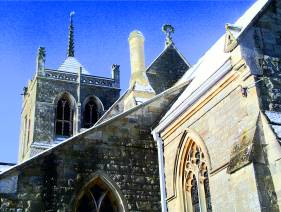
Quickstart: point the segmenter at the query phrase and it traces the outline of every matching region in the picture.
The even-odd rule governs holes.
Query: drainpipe
[[[159,135],[159,134],[154,131],[152,133],[154,139],[157,143],[158,155],[159,173],[160,184],[161,200],[161,204],[162,212],[167,212],[166,197],[165,179],[164,168],[164,163],[163,146],[163,142]]]

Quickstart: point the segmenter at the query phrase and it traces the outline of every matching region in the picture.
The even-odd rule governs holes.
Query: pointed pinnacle
[[[70,14],[70,22],[69,29],[68,42],[68,46],[67,57],[74,57],[74,33],[73,20],[72,18],[75,13],[73,10]]]

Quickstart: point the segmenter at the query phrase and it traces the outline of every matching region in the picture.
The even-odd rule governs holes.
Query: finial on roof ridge
[[[162,31],[165,33],[166,37],[165,45],[166,47],[171,44],[173,43],[171,34],[175,32],[175,31],[174,27],[170,24],[164,24],[162,27]]]
[[[72,16],[73,17],[75,13],[73,10],[70,14],[70,22],[69,29],[68,42],[68,46],[67,57],[74,57],[74,31],[73,20]]]

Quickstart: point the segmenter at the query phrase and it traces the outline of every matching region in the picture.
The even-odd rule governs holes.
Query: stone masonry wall
[[[241,40],[243,46],[242,50],[247,63],[251,68],[256,77],[256,86],[258,90],[261,111],[281,112],[281,46],[281,2],[277,0],[273,0],[271,3],[255,22],[253,26],[244,36]],[[268,122],[264,120],[261,126],[261,142],[263,145],[262,150],[265,163],[257,163],[255,166],[256,172],[256,176],[259,186],[262,209],[267,212],[266,205],[270,204],[273,206],[272,211],[278,211],[278,207],[281,208],[281,182],[280,174],[281,166],[280,162],[281,156],[281,147],[277,137],[273,130],[270,126]],[[274,138],[272,134],[275,134]]]
[[[54,130],[55,110],[56,106],[55,104],[55,100],[58,96],[64,92],[67,92],[72,95],[77,103],[77,88],[78,84],[75,82],[68,82],[56,80],[42,78],[38,79],[38,83],[36,105],[35,122],[34,137],[33,141],[42,141],[49,142],[54,140]],[[119,96],[120,90],[115,88],[100,87],[91,85],[82,85],[80,93],[81,105],[86,98],[93,95],[98,97],[101,101],[104,106],[105,111],[117,100]]]
[[[242,141],[243,135],[251,139],[256,129],[256,124],[259,113],[258,101],[255,90],[251,90],[248,94],[247,98],[243,97],[240,90],[240,83],[252,83],[254,78],[250,77],[244,82],[241,78],[234,81],[221,91],[187,120],[176,128],[174,132],[164,139],[164,144],[165,164],[168,205],[168,208],[173,211],[178,211],[182,210],[177,188],[175,172],[177,163],[176,158],[182,134],[186,129],[190,129],[203,139],[210,157],[211,167],[208,167],[209,173],[211,200],[213,211],[255,211],[259,210],[259,200],[257,192],[257,188],[255,182],[253,166],[248,167],[249,161],[241,159],[237,161],[237,165],[234,174],[229,174],[227,170],[232,155],[236,156],[235,151],[233,154],[233,148]],[[241,205],[240,202],[247,202],[247,205]],[[239,165],[240,161],[243,161],[244,165]],[[247,166],[245,170],[240,168]],[[227,189],[227,195],[224,194]],[[251,183],[245,184],[246,181]]]
[[[19,150],[19,154],[18,158],[20,162],[22,160],[29,155],[26,154],[31,142],[30,142],[33,138],[33,121],[35,114],[35,106],[36,98],[37,86],[35,80],[33,80],[29,82],[28,87],[28,92],[24,92],[23,104],[22,108],[21,117],[21,124],[20,139]],[[30,123],[29,130],[30,128],[29,136],[27,128]],[[29,141],[26,140],[30,139],[29,140]]]
[[[179,143],[183,133],[187,128],[192,130],[203,140],[210,157],[211,164],[210,173],[210,188],[212,207],[214,211],[280,211],[280,192],[281,186],[279,169],[280,171],[280,155],[276,149],[280,147],[264,141],[271,139],[271,143],[278,142],[276,137],[274,141],[268,131],[264,131],[266,123],[261,121],[262,115],[260,111],[267,110],[280,111],[280,72],[280,62],[281,50],[280,46],[281,24],[281,1],[271,1],[270,5],[261,13],[257,16],[253,24],[238,41],[239,46],[231,53],[232,58],[233,70],[238,77],[209,100],[202,108],[200,104],[195,105],[174,122],[178,122],[190,113],[194,114],[175,128],[169,128],[161,134],[165,143],[165,158],[166,186],[168,197],[168,206],[170,210],[182,210],[181,202],[176,182],[175,170],[177,153],[179,149]],[[210,90],[200,101],[206,99],[211,92]],[[246,88],[246,95],[243,95],[241,88]],[[225,78],[219,82],[224,82]]]
[[[17,193],[8,195],[0,194],[0,210],[4,212],[17,209],[21,211],[71,211],[75,208],[75,204],[78,195],[86,184],[91,181],[96,172],[102,172],[114,182],[115,182],[126,202],[129,211],[160,211],[160,201],[157,150],[149,129],[143,128],[134,117],[127,116],[108,125],[101,127],[79,137],[75,137],[72,141],[62,145],[30,162],[7,176],[1,176],[0,182],[4,178],[18,174]]]
[[[259,92],[262,110],[281,111],[281,94],[280,96],[281,88],[280,80],[281,74],[281,67],[280,63],[281,55],[281,2],[274,0],[270,2],[272,2],[254,23],[252,27],[243,35],[240,42],[242,46],[242,50],[243,56],[250,67],[253,74],[257,75],[257,82],[259,79],[259,83],[257,83],[257,87],[259,88]]]

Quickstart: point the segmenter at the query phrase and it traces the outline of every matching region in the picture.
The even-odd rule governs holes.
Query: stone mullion
[[[204,181],[204,177],[199,174],[198,190],[199,194],[200,207],[200,211],[203,212],[207,212],[207,205],[205,196]]]
[[[61,130],[62,136],[64,136],[64,120],[65,122],[64,113],[65,105],[66,101],[62,101],[63,105],[62,106],[62,132]]]
[[[187,179],[185,179],[185,183],[184,188],[185,189],[184,196],[184,210],[187,212],[193,212],[193,207],[192,200],[191,191],[192,187],[191,183],[191,179],[189,179],[190,176],[187,176]],[[193,174],[190,175],[192,176]]]
[[[193,208],[192,205],[193,207],[192,202],[191,191],[187,192],[185,194],[185,207],[187,212],[193,212]]]

